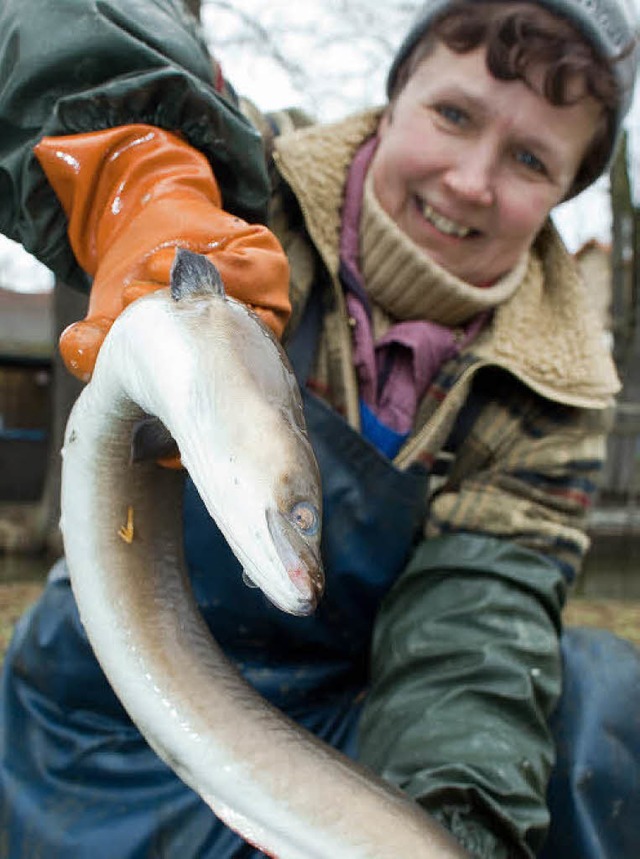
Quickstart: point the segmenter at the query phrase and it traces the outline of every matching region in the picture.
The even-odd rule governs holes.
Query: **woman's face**
[[[461,279],[476,285],[491,283],[512,269],[536,236],[551,209],[564,198],[598,126],[601,113],[600,105],[588,96],[567,107],[555,107],[521,81],[499,81],[486,68],[484,47],[458,55],[439,42],[421,63],[383,117],[379,129],[380,142],[371,165],[375,193],[381,205],[400,229],[435,262]]]

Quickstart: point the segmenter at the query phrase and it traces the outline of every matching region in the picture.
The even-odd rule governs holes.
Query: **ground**
[[[569,601],[564,613],[564,625],[597,627],[607,629],[628,640],[640,647],[640,601],[636,600],[575,598]]]
[[[640,646],[640,600],[590,599],[577,597],[569,601],[564,613],[565,624],[598,627],[608,629]],[[14,625],[25,609],[36,599],[42,587],[39,583],[0,583],[0,659],[4,656]]]
[[[42,585],[35,583],[5,583],[0,585],[0,659],[3,657],[11,636],[15,623],[24,611],[37,597],[42,589]]]

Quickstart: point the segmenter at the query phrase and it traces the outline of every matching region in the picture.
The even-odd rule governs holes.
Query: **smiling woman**
[[[523,81],[497,81],[487,67],[487,50],[481,47],[459,55],[440,43],[420,62],[381,120],[379,134],[380,142],[371,166],[375,194],[384,210],[401,230],[434,261],[465,282],[487,286],[512,270],[528,250],[552,208],[566,197],[600,123],[603,107],[589,95],[567,106],[554,106]]]
[[[0,7],[0,34],[17,33],[26,58],[50,65],[46,73],[32,61],[0,63],[0,120],[12,129],[0,173],[17,191],[0,197],[0,215],[76,272],[101,252],[106,225],[127,238],[126,260],[152,261],[159,246],[201,242],[212,255],[229,247],[240,215],[252,222],[266,213],[289,262],[288,295],[277,293],[282,324],[288,298],[293,309],[283,337],[300,383],[306,424],[322,477],[322,560],[327,586],[314,616],[287,616],[243,584],[241,569],[189,478],[183,495],[184,554],[199,611],[225,653],[259,694],[329,744],[361,760],[405,792],[479,859],[533,859],[549,834],[548,855],[601,859],[636,859],[640,740],[625,706],[640,664],[634,652],[623,677],[610,639],[606,639],[601,670],[590,657],[571,662],[585,639],[562,633],[562,605],[587,551],[586,517],[605,452],[608,410],[620,384],[578,273],[548,217],[555,205],[598,177],[613,153],[635,75],[637,21],[626,0],[530,0],[526,2],[427,0],[391,66],[388,104],[327,126],[296,127],[296,114],[251,115],[264,140],[243,119],[176,0],[59,0],[6,0]],[[255,855],[156,758],[120,708],[84,637],[64,567],[54,574],[8,650],[0,687],[0,827],[13,856],[25,842],[48,857],[219,859]],[[92,303],[113,309],[138,299],[139,268],[126,266],[116,244],[91,292]],[[148,384],[163,388],[176,363],[167,337],[159,345],[163,360],[146,363],[142,328],[132,338]],[[269,425],[252,427],[250,451],[237,457],[273,459]],[[292,504],[287,525],[318,538],[314,511]],[[184,424],[198,426],[201,414],[172,375]],[[113,524],[127,537],[139,538],[142,524],[124,505]],[[248,274],[242,298],[253,306],[264,303],[264,279]],[[94,65],[77,64],[82,29],[90,20]],[[634,765],[624,772],[607,755],[613,734]],[[212,223],[209,204],[194,215],[193,196],[227,206],[229,215]],[[96,528],[111,516],[97,484],[91,502]],[[165,641],[152,599],[144,602],[163,662]],[[320,836],[305,854],[334,859],[336,850]],[[148,232],[149,203],[162,203],[161,231]],[[260,477],[247,481],[237,506],[259,494]],[[563,744],[562,766],[554,769],[553,728]],[[78,198],[72,164],[81,157],[84,181]],[[238,410],[231,415],[234,440],[246,431]],[[55,136],[33,150],[33,127]],[[118,230],[122,202],[131,204],[132,218]],[[284,751],[274,771],[296,766]],[[24,111],[39,121],[13,128]],[[190,435],[185,430],[183,460],[189,466]],[[587,784],[579,776],[586,766],[597,775]],[[162,551],[164,530],[156,523],[157,550]],[[220,176],[219,195],[211,180],[211,165]],[[610,796],[623,798],[602,818]],[[232,822],[242,805],[221,813]],[[79,82],[78,67],[96,76]],[[235,337],[239,353],[251,344]]]

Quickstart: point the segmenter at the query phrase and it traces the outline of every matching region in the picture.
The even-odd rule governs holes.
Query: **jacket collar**
[[[483,361],[504,367],[546,398],[572,406],[601,409],[609,405],[620,387],[612,357],[605,344],[604,332],[574,263],[550,221],[541,230],[533,248],[533,259],[540,269],[541,277],[526,278],[520,289],[495,311],[492,322],[471,348]],[[279,171],[298,199],[310,236],[332,276],[334,287],[338,291],[340,216],[347,170],[355,153],[364,140],[375,133],[382,111],[378,109],[358,114],[336,124],[311,126],[276,139],[274,158]]]

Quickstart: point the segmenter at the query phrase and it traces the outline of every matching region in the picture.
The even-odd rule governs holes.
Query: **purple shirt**
[[[452,358],[478,334],[488,315],[481,313],[466,327],[463,338],[458,332],[437,323],[425,320],[402,321],[395,324],[375,343],[373,335],[370,305],[360,268],[359,255],[359,232],[365,176],[378,142],[375,137],[365,142],[354,157],[347,179],[340,246],[341,278],[346,295],[347,309],[354,323],[353,336],[353,353],[361,400],[368,414],[365,426],[371,426],[371,415],[382,429],[387,428],[396,436],[398,449],[413,425],[418,404],[443,363]]]

